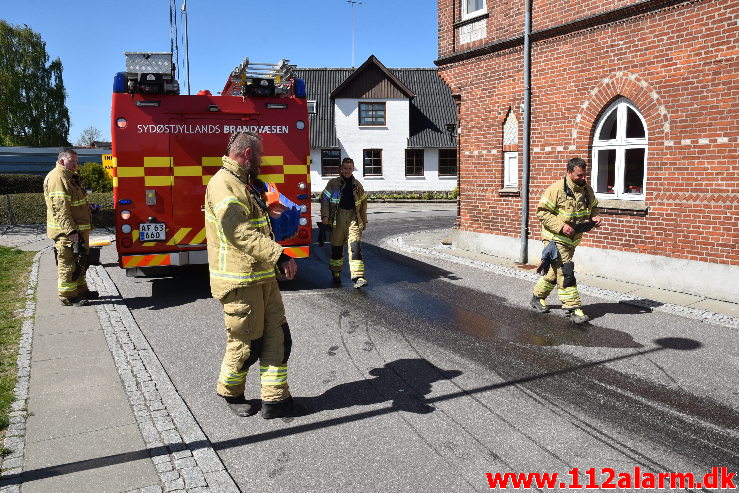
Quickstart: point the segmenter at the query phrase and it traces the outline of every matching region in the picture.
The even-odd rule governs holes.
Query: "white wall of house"
[[[456,177],[438,177],[438,149],[424,149],[424,169],[425,173],[423,177],[405,177],[405,153],[409,136],[409,101],[405,99],[371,100],[386,103],[386,126],[359,126],[358,111],[359,99],[346,99],[336,99],[334,107],[336,132],[341,150],[341,157],[350,157],[354,159],[356,169],[355,175],[362,183],[367,191],[450,191],[457,185]],[[382,176],[363,176],[363,149],[382,149]],[[311,192],[321,192],[330,178],[321,176],[321,149],[311,149]]]

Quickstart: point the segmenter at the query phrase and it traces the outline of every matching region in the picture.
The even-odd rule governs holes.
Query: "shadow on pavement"
[[[211,297],[207,265],[190,265],[181,267],[174,271],[168,271],[168,277],[157,277],[145,278],[151,285],[151,295],[147,296],[123,298],[123,302],[131,310],[146,308],[156,310],[179,306],[202,299],[206,299]]]
[[[309,413],[315,416],[318,412],[351,407],[357,405],[370,405],[390,401],[390,406],[314,422],[301,423],[288,427],[217,442],[201,441],[187,443],[187,447],[192,451],[203,448],[212,447],[216,452],[228,449],[313,431],[403,411],[422,414],[435,411],[433,404],[468,397],[495,390],[558,377],[564,374],[574,373],[626,359],[666,350],[696,350],[702,346],[699,341],[683,338],[662,338],[654,341],[656,346],[649,349],[607,359],[576,365],[559,370],[496,383],[471,389],[464,389],[455,384],[459,391],[427,398],[432,383],[443,380],[450,380],[463,373],[457,370],[442,370],[424,359],[403,359],[390,362],[382,367],[370,370],[373,379],[337,385],[320,396],[295,399],[309,408]],[[4,479],[0,484],[5,486],[143,459],[168,454],[170,450],[165,446],[130,452],[24,471],[21,476]],[[705,402],[705,413],[697,417],[730,430],[731,423],[739,422],[739,412],[716,402]],[[677,417],[670,411],[665,411],[674,419],[682,419],[686,427],[695,425],[691,416]],[[710,453],[725,453],[732,445],[727,437],[720,452],[714,450]],[[398,396],[399,384],[407,388],[407,395]],[[173,449],[183,450],[184,444],[174,444]],[[286,424],[293,423],[295,419],[283,419]]]
[[[382,367],[373,369],[368,372],[373,378],[344,383],[334,386],[319,396],[302,398],[299,401],[306,406],[311,414],[322,411],[377,404],[387,401],[392,401],[391,410],[423,414],[434,412],[434,408],[426,403],[425,395],[431,392],[433,382],[450,379],[462,375],[460,370],[443,370],[424,359],[400,359],[386,364]]]

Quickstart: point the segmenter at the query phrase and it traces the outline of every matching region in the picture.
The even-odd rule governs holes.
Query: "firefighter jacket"
[[[68,170],[62,164],[58,164],[45,177],[43,188],[47,211],[47,233],[48,237],[55,240],[61,234],[68,235],[74,232],[81,232],[92,228],[91,214],[86,191],[82,185],[79,175]]]
[[[593,191],[589,184],[582,186],[577,185],[566,175],[562,180],[555,182],[545,191],[538,204],[536,213],[542,224],[542,238],[562,244],[572,246],[576,246],[580,243],[583,233],[577,233],[571,238],[561,233],[565,222],[574,228],[579,223],[585,222],[598,215],[597,200]]]
[[[283,250],[273,239],[270,223],[266,207],[262,199],[254,197],[247,172],[237,162],[223,155],[223,166],[209,181],[205,197],[205,213],[206,231],[211,290],[214,297],[221,299],[229,292],[237,287],[261,284],[275,278],[275,265]]]
[[[336,212],[340,203],[343,190],[345,183],[344,177],[340,176],[329,180],[320,198],[321,210],[321,217],[329,217],[329,224],[334,224],[336,217]],[[359,181],[355,177],[353,180],[353,197],[360,228],[367,223],[367,195]]]

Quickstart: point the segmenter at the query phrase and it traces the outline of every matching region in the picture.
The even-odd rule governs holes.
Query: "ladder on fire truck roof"
[[[269,79],[273,80],[277,92],[287,92],[287,90],[282,91],[280,90],[292,75],[297,66],[289,64],[287,59],[282,59],[277,64],[252,62],[246,57],[231,73],[227,82],[221,94],[235,96],[242,95],[244,86],[256,79]]]

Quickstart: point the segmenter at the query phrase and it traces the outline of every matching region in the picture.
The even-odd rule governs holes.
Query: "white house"
[[[449,191],[457,187],[456,107],[449,88],[438,76],[437,69],[429,68],[388,69],[373,55],[358,69],[336,68],[299,68],[295,74],[305,80],[309,102],[311,141],[311,192],[320,192],[330,178],[337,176],[340,160],[347,156],[354,159],[357,175],[368,191]]]

